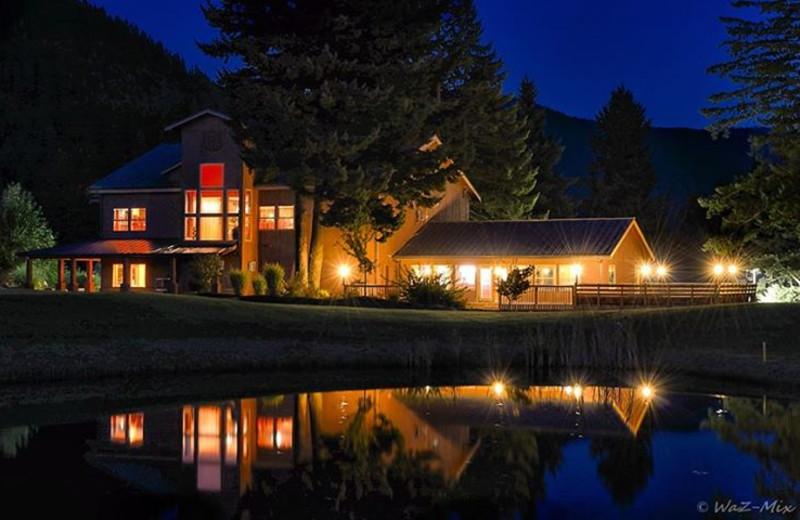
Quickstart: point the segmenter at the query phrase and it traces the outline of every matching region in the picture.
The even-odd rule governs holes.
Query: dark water
[[[800,484],[800,404],[759,398],[671,393],[656,387],[541,386],[519,387],[498,383],[493,385],[359,390],[253,397],[122,410],[74,424],[16,426],[0,429],[0,518],[448,518],[796,518]],[[732,504],[750,511],[731,513]],[[727,506],[728,515],[712,513]]]

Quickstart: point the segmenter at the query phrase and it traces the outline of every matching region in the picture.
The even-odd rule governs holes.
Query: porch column
[[[66,260],[64,259],[59,259],[58,261],[57,286],[57,290],[61,292],[65,292],[66,290],[65,270],[65,266]]]
[[[171,291],[174,295],[179,293],[178,275],[177,272],[177,257],[173,256],[171,259]]]
[[[130,260],[127,258],[123,258],[123,280],[119,291],[125,292],[129,291],[130,287]]]
[[[73,257],[70,261],[70,267],[71,271],[70,274],[70,278],[69,291],[73,292],[77,291],[77,260]]]
[[[33,261],[31,258],[27,258],[26,261],[26,285],[25,283],[26,288],[30,289],[34,289],[33,265]]]
[[[86,291],[90,293],[94,292],[94,285],[93,272],[94,262],[91,260],[87,260],[87,268]]]

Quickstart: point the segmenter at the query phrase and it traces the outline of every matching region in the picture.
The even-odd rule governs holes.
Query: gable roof
[[[123,189],[168,188],[173,187],[165,172],[172,169],[181,162],[182,154],[180,143],[169,143],[160,145],[122,166],[113,172],[90,186],[90,191]]]
[[[195,120],[206,116],[210,116],[219,118],[229,122],[231,118],[225,114],[211,109],[206,109],[204,110],[167,126],[163,129],[167,132],[185,125]]]
[[[570,256],[610,256],[631,227],[637,225],[634,218],[601,218],[597,219],[568,219],[496,221],[430,222],[423,227],[395,253],[394,258],[449,257],[503,257],[508,258]]]

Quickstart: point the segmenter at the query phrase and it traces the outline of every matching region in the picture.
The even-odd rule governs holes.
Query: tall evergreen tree
[[[54,242],[53,233],[48,224],[40,207],[30,192],[25,191],[18,182],[7,186],[0,197],[0,282],[4,281],[12,269],[21,263],[18,254],[28,250],[52,246]]]
[[[526,77],[521,82],[517,100],[519,109],[527,119],[526,130],[528,134],[527,141],[527,146],[532,158],[532,167],[538,171],[536,188],[538,192],[538,198],[535,210],[536,215],[546,218],[555,217],[568,217],[574,214],[573,200],[565,193],[571,182],[557,174],[554,170],[562,155],[564,148],[559,142],[546,134],[545,129],[546,116],[545,111],[537,102],[537,90],[533,81]]]
[[[430,116],[437,108],[433,80],[441,75],[441,61],[435,55],[435,37],[448,1],[408,0],[378,6],[365,0],[342,0],[335,2],[272,0],[225,0],[218,5],[210,2],[203,9],[211,24],[220,30],[221,37],[203,48],[213,56],[238,59],[242,65],[221,75],[221,84],[230,93],[231,105],[244,160],[259,171],[262,179],[286,182],[298,195],[298,241],[296,270],[302,281],[318,286],[316,268],[320,260],[310,258],[310,251],[317,250],[311,240],[319,237],[318,226],[322,223],[339,226],[348,234],[344,244],[366,269],[370,269],[363,252],[363,225],[371,228],[370,238],[383,241],[402,224],[404,206],[411,201],[434,204],[436,192],[455,171],[440,168],[443,150],[419,151],[435,132]]]
[[[589,186],[590,190],[589,198],[586,202],[586,209],[589,215],[599,217],[630,216],[641,216],[647,208],[650,196],[656,184],[657,176],[652,166],[648,141],[651,125],[646,116],[644,107],[634,99],[632,92],[621,86],[612,91],[609,102],[597,113],[595,134],[592,141],[593,160],[590,166]]]
[[[444,105],[439,124],[439,133],[457,167],[468,175],[482,196],[483,202],[472,209],[475,217],[490,219],[515,219],[529,216],[534,210],[537,200],[536,188],[537,174],[526,140],[526,120],[511,95],[504,94],[502,87],[505,76],[502,62],[491,45],[483,42],[481,25],[472,0],[455,1],[445,21],[440,39],[442,45],[441,54],[446,57],[446,74],[441,85],[441,99]]]
[[[711,96],[712,106],[703,110],[712,120],[709,129],[715,133],[724,132],[735,125],[749,121],[769,127],[768,133],[751,141],[756,164],[749,175],[729,185],[717,188],[711,197],[699,200],[709,217],[719,223],[721,232],[706,243],[706,249],[721,255],[743,256],[754,266],[762,268],[771,280],[797,290],[800,285],[800,198],[800,74],[798,26],[800,22],[800,3],[789,0],[742,0],[733,3],[738,9],[754,8],[758,16],[749,19],[730,17],[722,18],[729,36],[725,44],[732,60],[711,68],[710,72],[729,78],[736,86],[731,90]]]

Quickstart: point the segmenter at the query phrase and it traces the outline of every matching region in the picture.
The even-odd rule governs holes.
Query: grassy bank
[[[0,293],[0,382],[95,378],[103,376],[235,371],[277,368],[386,367],[418,368],[516,368],[527,369],[586,367],[656,370],[666,373],[683,372],[724,378],[795,384],[800,378],[800,305],[756,305],[561,313],[518,313],[399,310],[269,304],[184,296],[133,294]],[[762,362],[762,341],[767,343],[768,362]]]

